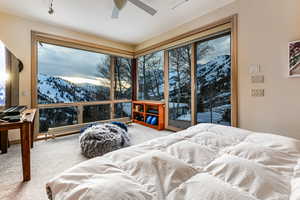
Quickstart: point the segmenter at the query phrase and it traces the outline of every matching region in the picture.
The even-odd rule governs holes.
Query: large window
[[[202,123],[216,123],[226,125],[231,125],[231,38],[229,33],[228,35],[222,36],[197,43],[197,72],[196,76],[197,80],[197,122]]]
[[[141,100],[163,100],[164,98],[164,80],[163,75],[164,55],[163,51],[153,53],[139,57],[138,60],[138,99]]]
[[[39,128],[40,132],[47,132],[50,128],[54,128],[85,123],[108,120],[116,118],[130,117],[132,86],[131,64],[132,60],[127,58],[117,57],[82,49],[73,48],[52,44],[45,42],[37,42],[37,72],[37,99],[39,110]],[[113,83],[112,78],[115,80]]]
[[[110,56],[98,53],[65,47],[44,43],[38,43],[38,104],[44,104],[67,103],[98,101],[110,99]]]
[[[183,129],[189,127],[191,124],[191,61],[191,47],[189,44],[188,46],[180,47],[169,51],[169,95],[168,99],[169,117],[169,125],[178,128]]]
[[[4,44],[0,41],[0,72],[1,76],[0,81],[0,107],[4,107],[5,105],[5,98],[6,100],[5,89],[6,79],[8,78],[6,74],[6,61],[5,56],[6,58],[5,52],[5,48]]]

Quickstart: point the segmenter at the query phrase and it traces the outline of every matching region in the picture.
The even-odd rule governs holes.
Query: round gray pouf
[[[79,139],[82,153],[85,157],[90,158],[91,158],[104,155],[104,154],[130,145],[130,140],[127,132],[123,129],[116,125],[110,124],[99,124],[94,126],[93,126],[86,129],[82,134]]]

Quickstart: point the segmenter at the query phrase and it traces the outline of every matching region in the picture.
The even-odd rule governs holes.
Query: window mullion
[[[78,107],[78,113],[77,111],[78,115],[77,113],[78,119],[78,124],[82,124],[83,122],[83,105],[78,105],[77,109]]]
[[[111,74],[111,91],[110,89],[111,97],[111,112],[110,114],[112,120],[114,117],[114,103],[113,103],[115,99],[115,87],[114,89],[115,83],[115,70],[116,58],[115,56],[111,56],[111,66],[110,70]]]
[[[193,43],[192,46],[191,63],[191,116],[192,114],[191,121],[192,125],[196,125],[197,123],[197,117],[196,104],[197,106],[196,97],[196,65],[196,43]]]

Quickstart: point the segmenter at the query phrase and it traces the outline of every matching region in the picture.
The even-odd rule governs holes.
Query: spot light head
[[[50,0],[49,10],[48,11],[49,15],[52,15],[54,13],[53,4],[53,0]]]
[[[48,12],[51,16],[54,12],[53,8],[51,6],[48,11]]]

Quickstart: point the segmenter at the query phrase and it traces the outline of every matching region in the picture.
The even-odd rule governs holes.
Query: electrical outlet
[[[251,76],[251,82],[254,83],[264,83],[264,75],[255,75]]]
[[[265,94],[264,89],[251,89],[251,96],[254,97],[264,97]]]

